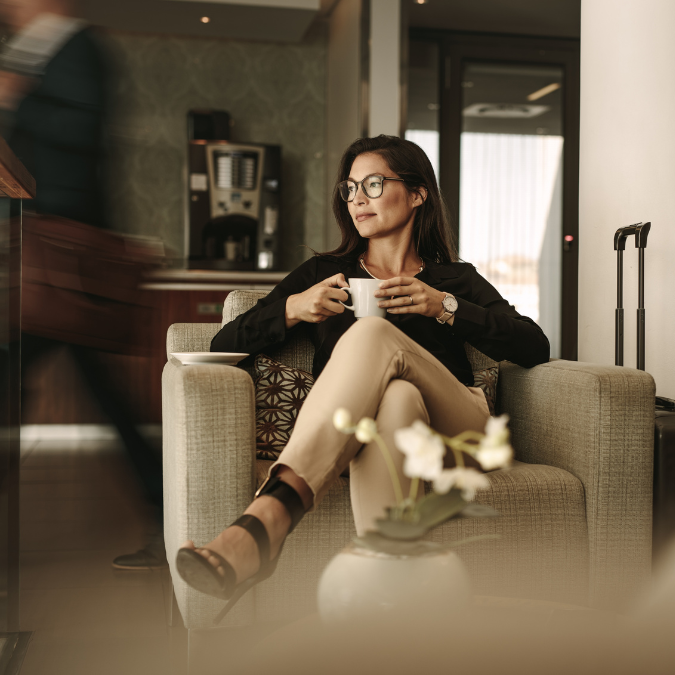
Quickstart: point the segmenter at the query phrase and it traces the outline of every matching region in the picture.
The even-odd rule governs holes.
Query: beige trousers
[[[383,517],[385,507],[396,504],[393,486],[379,447],[374,442],[364,446],[352,435],[346,435],[333,428],[332,419],[336,408],[347,408],[356,422],[364,416],[373,418],[394,459],[404,493],[408,493],[410,481],[402,472],[404,456],[394,446],[393,432],[419,419],[443,434],[452,436],[469,429],[483,431],[490,413],[483,393],[479,388],[468,388],[457,380],[440,361],[385,319],[367,316],[356,322],[339,340],[325,368],[311,390],[300,412],[289,442],[270,472],[278,465],[288,466],[307,482],[315,497],[315,505],[321,500],[334,480],[350,466],[350,492],[357,533],[361,534],[372,527],[376,519]]]

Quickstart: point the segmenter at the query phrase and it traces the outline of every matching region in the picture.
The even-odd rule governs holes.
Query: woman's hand
[[[389,298],[378,301],[378,306],[386,308],[388,313],[399,314],[414,313],[433,318],[439,317],[444,311],[442,303],[446,293],[431,287],[414,277],[395,277],[380,283],[380,290],[375,293],[376,297]]]
[[[314,285],[302,293],[288,296],[286,304],[286,329],[290,328],[303,321],[310,323],[320,323],[332,316],[343,313],[345,309],[338,301],[347,301],[349,298],[348,294],[339,288],[349,287],[343,274],[339,273]]]

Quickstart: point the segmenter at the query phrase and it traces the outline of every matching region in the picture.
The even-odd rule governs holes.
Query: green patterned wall
[[[232,140],[282,145],[283,168],[282,183],[283,268],[290,270],[309,256],[303,244],[321,250],[325,204],[323,155],[324,142],[326,33],[324,23],[313,26],[300,44],[261,43],[108,32],[107,39],[114,65],[110,160],[110,217],[115,230],[160,236],[179,256],[183,256],[185,196],[186,114],[190,108],[212,108],[227,110],[233,118]]]

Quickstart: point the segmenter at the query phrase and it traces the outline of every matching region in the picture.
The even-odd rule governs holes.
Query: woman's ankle
[[[283,504],[273,497],[263,495],[253,501],[246,510],[245,514],[253,515],[261,521],[265,527],[270,541],[270,553],[271,559],[275,557],[277,552],[281,546],[291,527],[291,517]]]
[[[297,492],[301,499],[304,507],[306,511],[312,507],[314,502],[314,495],[311,489],[305,480],[299,476],[289,467],[284,465],[280,465],[275,474],[284,482],[291,486]]]

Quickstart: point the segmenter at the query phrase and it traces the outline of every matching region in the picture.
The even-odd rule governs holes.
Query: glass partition
[[[440,145],[439,140],[439,122],[440,112],[439,89],[439,58],[440,46],[433,42],[411,40],[409,46],[408,103],[407,126],[405,138],[419,145],[426,153],[434,169],[437,181],[439,180]]]
[[[14,633],[19,630],[19,475],[20,453],[19,441],[20,419],[20,264],[21,200],[11,199],[0,192],[0,633]],[[13,649],[12,636],[6,636],[0,656],[1,663],[3,649]]]
[[[462,68],[462,124],[460,154],[460,256],[474,265],[520,312],[538,323],[551,341],[551,357],[560,357],[562,257],[562,175],[563,169],[562,98],[564,82],[562,68],[547,65],[476,62],[467,61]]]
[[[21,237],[22,199],[31,199],[35,194],[35,181],[0,136],[0,672],[17,672],[27,648],[30,633],[19,633],[19,542],[20,398],[20,359]]]

